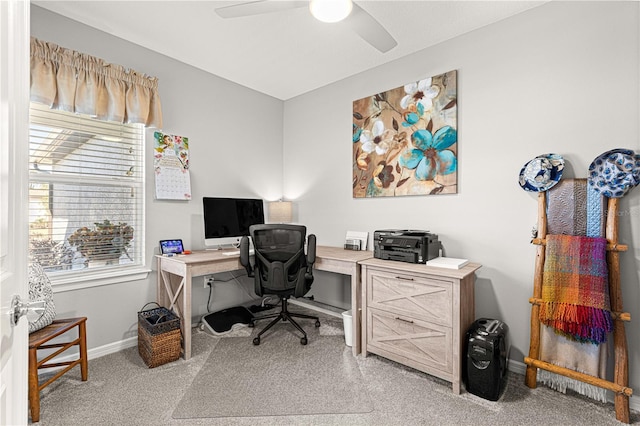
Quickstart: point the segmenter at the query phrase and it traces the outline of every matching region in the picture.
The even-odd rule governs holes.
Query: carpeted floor
[[[174,418],[250,417],[282,415],[335,414],[372,412],[373,408],[355,359],[341,336],[314,337],[304,346],[282,327],[257,346],[249,343],[247,338],[225,338],[218,343],[185,394],[172,416]],[[304,386],[297,386],[301,383],[309,384]]]
[[[289,339],[292,345],[299,345],[299,338],[288,324],[279,324],[272,333],[266,335],[259,347],[253,347],[250,335],[256,331],[249,328],[237,328],[222,337],[193,329],[193,357],[189,361],[181,360],[149,370],[139,357],[136,347],[89,361],[89,382],[81,382],[78,367],[41,392],[41,425],[271,425],[564,425],[622,425],[616,420],[613,404],[601,404],[573,394],[564,395],[542,386],[532,390],[525,386],[523,376],[510,372],[505,391],[499,401],[491,402],[465,392],[454,396],[448,383],[374,355],[360,356],[339,364],[342,372],[357,378],[352,384],[359,385],[363,406],[355,413],[326,410],[323,414],[252,413],[247,409],[248,399],[238,398],[232,403],[237,404],[236,414],[244,411],[250,414],[236,417],[176,418],[189,416],[188,408],[199,396],[194,393],[199,380],[211,371],[227,371],[227,381],[237,377],[238,382],[251,383],[241,365],[252,361],[245,354],[253,349],[269,351],[268,339]],[[330,352],[350,354],[342,338],[328,337],[342,335],[342,319],[329,317],[322,319],[322,326],[316,330],[311,321],[303,324],[309,335],[309,348],[316,344],[331,345]],[[275,365],[275,372],[252,373],[252,377],[263,384],[280,380],[287,358],[270,356],[270,363]],[[308,380],[290,380],[291,394],[312,394],[321,384],[312,377]],[[316,376],[337,376],[335,361],[320,363]],[[220,391],[211,393],[210,398],[224,397],[225,383],[215,382],[210,385]],[[632,423],[640,425],[640,414],[632,412]],[[280,391],[282,399],[289,398],[289,391]],[[246,352],[232,352],[243,348],[242,341],[246,342]],[[345,389],[335,389],[337,395]],[[211,369],[213,362],[219,365]]]

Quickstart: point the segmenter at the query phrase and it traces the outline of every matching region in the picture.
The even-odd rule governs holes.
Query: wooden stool
[[[38,422],[40,415],[40,391],[49,385],[76,365],[80,364],[82,381],[88,381],[88,369],[86,339],[86,317],[58,319],[51,324],[39,330],[32,332],[29,336],[29,352],[28,385],[29,404],[32,422]],[[71,361],[46,364],[47,362],[73,346],[79,346],[79,359]],[[78,326],[78,338],[70,342],[50,344],[45,344],[51,340],[67,332]],[[42,369],[65,366],[40,386],[38,378],[38,370]],[[38,362],[37,356],[37,350],[60,348]]]

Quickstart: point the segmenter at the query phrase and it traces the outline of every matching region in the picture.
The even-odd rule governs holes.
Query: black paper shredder
[[[509,346],[508,337],[508,327],[504,322],[494,319],[482,318],[475,321],[466,333],[466,359],[463,364],[464,370],[463,378],[468,392],[488,400],[497,401],[504,387],[506,379]]]

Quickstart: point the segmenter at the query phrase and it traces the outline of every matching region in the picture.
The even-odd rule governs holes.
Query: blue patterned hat
[[[640,155],[636,155],[633,150],[623,149],[620,148],[607,151],[596,158],[591,164],[589,168],[589,173],[588,182],[596,191],[609,198],[619,198],[623,196],[631,189],[640,183]]]
[[[524,165],[520,172],[519,179],[519,184],[524,190],[532,192],[541,192],[546,191],[558,183],[561,178],[564,167],[564,160],[562,156],[558,154],[549,153],[538,156]]]

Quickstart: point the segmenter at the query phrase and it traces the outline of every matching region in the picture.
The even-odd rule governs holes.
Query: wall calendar
[[[169,200],[191,200],[191,195],[189,165],[189,151],[188,138],[183,136],[164,134],[160,132],[154,132],[154,159],[155,181],[155,198]]]

